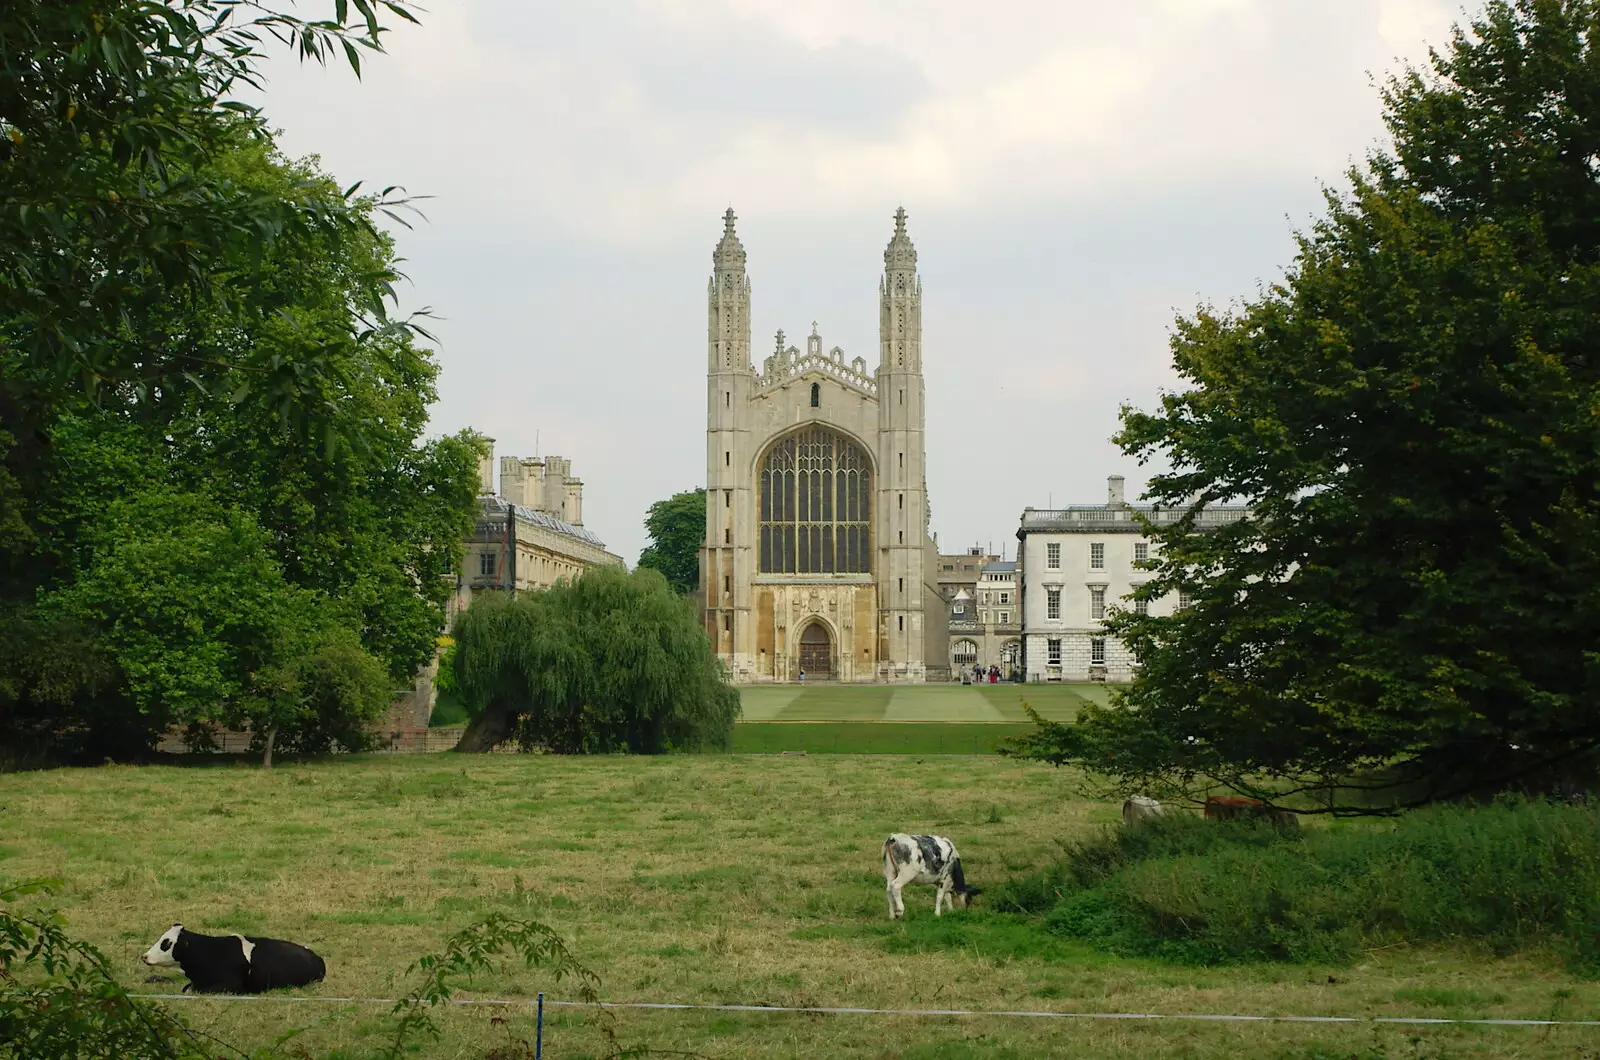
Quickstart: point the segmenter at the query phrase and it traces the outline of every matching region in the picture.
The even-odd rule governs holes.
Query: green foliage
[[[644,524],[651,540],[639,557],[638,568],[660,571],[675,591],[685,595],[693,593],[698,586],[700,576],[698,555],[705,538],[707,513],[705,488],[673,494],[670,498],[650,505]]]
[[[224,187],[253,203],[300,201],[340,222],[257,231],[180,293],[156,283],[118,311],[116,340],[130,347],[144,376],[119,382],[113,366],[91,372],[92,394],[64,388],[29,336],[25,310],[7,303],[0,283],[0,412],[28,429],[0,438],[0,741],[40,741],[67,755],[127,755],[149,746],[169,720],[201,727],[252,723],[260,735],[280,725],[287,748],[359,747],[382,694],[407,685],[433,655],[462,540],[472,524],[479,439],[471,433],[423,442],[438,368],[405,327],[373,324],[372,299],[396,279],[394,246],[374,225],[381,202],[343,191],[311,162],[291,162],[276,153],[259,123],[218,105],[202,150],[161,156],[162,172],[193,187]],[[337,38],[337,28],[319,23],[301,46]],[[47,19],[34,4],[0,18]],[[191,15],[235,4],[188,3]],[[150,4],[129,19],[162,18]],[[279,371],[293,377],[291,391],[272,380]],[[169,378],[162,358],[183,369]],[[247,213],[226,223],[255,224]]]
[[[0,907],[0,1058],[67,1060],[113,1057],[187,1060],[217,1056],[207,1042],[161,1006],[132,998],[116,983],[105,957],[95,947],[70,937],[60,916],[44,912],[23,913]],[[61,881],[39,880],[0,888],[0,902],[11,904],[31,895],[59,891]]]
[[[1230,314],[1204,309],[1177,326],[1173,363],[1190,388],[1166,395],[1156,411],[1125,410],[1119,442],[1127,453],[1171,465],[1149,488],[1158,504],[1194,514],[1203,502],[1245,501],[1255,509],[1251,520],[1207,530],[1194,518],[1147,529],[1159,548],[1141,599],[1187,592],[1192,605],[1169,616],[1118,613],[1108,626],[1140,659],[1141,675],[1113,709],[1086,708],[1078,726],[1043,728],[1026,752],[1109,773],[1123,790],[1196,789],[1213,780],[1254,795],[1313,790],[1326,810],[1359,812],[1376,801],[1416,804],[1468,792],[1592,783],[1600,737],[1600,596],[1600,414],[1600,187],[1593,170],[1600,115],[1600,1],[1496,0],[1422,70],[1391,80],[1383,96],[1394,146],[1349,174],[1350,191],[1332,194],[1284,280]]]
[[[693,604],[671,590],[661,574],[647,569],[629,573],[613,568],[595,568],[549,589],[515,594],[482,593],[457,622],[455,668],[458,689],[477,715],[464,740],[464,749],[480,750],[479,733],[495,730],[489,746],[510,734],[513,723],[523,743],[561,753],[655,753],[727,747],[740,702],[697,619]]]
[[[204,166],[243,136],[265,138],[265,123],[255,109],[233,98],[240,89],[259,85],[263,42],[272,38],[319,63],[341,51],[359,74],[359,49],[380,50],[379,11],[416,21],[400,0],[333,0],[331,18],[305,19],[267,4],[242,4],[229,0],[115,0],[94,4],[20,0],[0,8],[0,291],[0,356],[4,356],[7,398],[22,400],[4,412],[25,415],[31,426],[72,396],[102,397],[120,404],[168,389],[202,385],[216,364],[185,342],[153,343],[140,326],[150,314],[239,294],[237,268],[279,241],[313,237],[339,241],[373,235],[370,219],[350,192],[330,199],[314,186],[294,186],[275,193],[238,185]],[[332,379],[322,358],[282,358],[274,350],[244,351],[222,367],[249,364],[264,402],[297,405]],[[364,284],[365,333],[392,329],[383,302],[392,296],[392,280],[372,275]]]
[[[1478,808],[1429,807],[1383,825],[1287,830],[1245,822],[1211,822],[1189,815],[1171,815],[1068,846],[1057,864],[992,892],[995,907],[1042,915],[1043,930],[1118,954],[1154,956],[1202,965],[1245,961],[1344,962],[1371,947],[1400,943],[1468,943],[1499,954],[1539,946],[1555,949],[1579,972],[1600,975],[1600,811],[1590,806],[1510,799]]]
[[[542,923],[494,913],[447,938],[443,951],[420,958],[406,970],[408,975],[421,971],[421,983],[395,1004],[393,1012],[396,1018],[394,1039],[381,1056],[395,1060],[409,1053],[411,1043],[421,1035],[437,1040],[443,1035],[431,1016],[431,1009],[450,1002],[460,980],[498,969],[498,958],[507,951],[520,955],[526,968],[539,967],[548,972],[554,981],[574,980],[576,1000],[598,1002],[599,977],[577,961],[560,935]]]

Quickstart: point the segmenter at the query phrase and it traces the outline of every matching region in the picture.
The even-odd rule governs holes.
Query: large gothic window
[[[872,473],[866,454],[854,442],[826,428],[808,428],[782,439],[769,450],[760,473],[759,565],[762,573],[866,573],[871,571]]]

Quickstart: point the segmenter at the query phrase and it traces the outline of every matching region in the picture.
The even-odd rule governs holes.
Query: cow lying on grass
[[[1279,825],[1293,827],[1298,826],[1298,816],[1291,811],[1273,808],[1256,799],[1240,796],[1213,796],[1206,799],[1203,816],[1210,820],[1262,819]]]
[[[280,987],[298,987],[322,980],[325,974],[325,964],[319,956],[304,946],[282,940],[236,935],[216,937],[191,932],[174,923],[142,956],[143,963],[153,966],[177,964],[190,981],[184,989],[202,993],[253,994]]]
[[[901,894],[903,888],[910,884],[934,884],[936,888],[935,916],[941,915],[941,905],[948,904],[953,908],[966,908],[981,891],[966,886],[960,858],[952,842],[945,837],[896,833],[890,836],[883,846],[883,866],[891,920],[904,918],[904,906]]]

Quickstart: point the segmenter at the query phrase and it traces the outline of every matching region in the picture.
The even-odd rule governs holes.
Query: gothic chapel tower
[[[872,375],[865,359],[825,345],[815,323],[803,352],[779,333],[758,374],[750,356],[750,286],[731,208],[715,251],[708,295],[707,509],[701,573],[705,628],[735,681],[919,682],[946,676],[932,661],[947,657],[945,613],[935,587],[936,550],[930,536],[925,470],[924,388],[921,370],[921,288],[904,209],[896,212],[879,291],[879,364]]]
[[[896,211],[894,234],[884,254],[884,275],[880,282],[880,358],[877,374],[879,425],[879,515],[881,571],[879,581],[884,645],[880,652],[895,677],[923,681],[926,658],[942,658],[943,654],[924,656],[924,580],[934,569],[924,570],[924,548],[929,522],[924,463],[924,387],[921,369],[921,284],[916,272],[917,253],[906,231],[906,213],[902,207]]]
[[[724,214],[725,230],[713,254],[714,271],[708,286],[708,330],[707,527],[701,567],[701,583],[709,616],[708,630],[718,651],[736,675],[750,668],[750,660],[738,650],[736,637],[748,634],[751,566],[749,516],[753,509],[750,475],[742,472],[750,457],[746,414],[754,382],[750,361],[750,286],[745,267],[746,254],[735,232],[735,214],[731,207]]]

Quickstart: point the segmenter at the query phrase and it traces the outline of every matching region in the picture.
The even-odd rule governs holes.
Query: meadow
[[[75,932],[103,949],[131,989],[173,992],[183,980],[150,983],[136,956],[173,920],[202,931],[260,933],[309,943],[328,960],[330,977],[310,994],[395,997],[409,961],[438,947],[447,934],[493,911],[538,918],[562,932],[611,1000],[885,1007],[1389,1017],[1600,1018],[1600,984],[1575,978],[1547,954],[1498,956],[1464,948],[1387,946],[1334,966],[1255,964],[1205,968],[1118,957],[1039,933],[991,907],[934,920],[929,888],[908,891],[908,920],[887,921],[878,849],[890,830],[936,831],[958,841],[972,883],[990,888],[1048,865],[1060,854],[1054,839],[1087,836],[1117,820],[1116,804],[1076,797],[1071,777],[1046,766],[991,757],[709,756],[664,758],[408,755],[284,763],[267,772],[242,764],[69,769],[0,776],[0,877],[64,877],[58,904]],[[621,1040],[716,1057],[1140,1057],[1451,1058],[1599,1056],[1597,1029],[1112,1021],[640,1011],[615,1013]],[[310,1027],[297,1042],[315,1055],[365,1056],[388,1027],[380,1008],[196,1001],[177,1002],[190,1019],[235,1042],[260,1042],[294,1027]],[[446,1011],[446,1038],[417,1055],[470,1058],[529,1030],[531,1010],[496,1026],[487,1010]],[[546,1020],[549,1057],[592,1056],[602,1045],[592,1014],[558,1009]],[[564,989],[519,966],[473,983],[473,996],[523,998]]]

